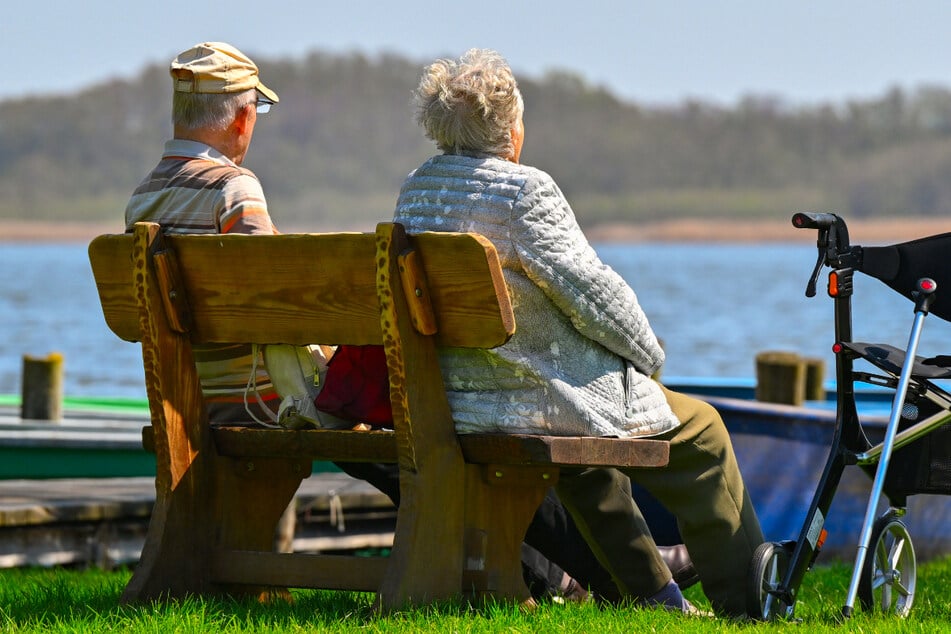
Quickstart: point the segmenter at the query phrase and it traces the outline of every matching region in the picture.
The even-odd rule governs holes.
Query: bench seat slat
[[[509,434],[461,434],[458,438],[466,462],[474,464],[585,466],[658,467],[667,464],[669,443],[652,439],[542,436]],[[231,457],[266,457],[307,458],[318,460],[396,462],[396,434],[384,431],[314,430],[280,430],[233,426],[214,426],[212,433],[219,454]]]
[[[396,437],[394,433],[383,431],[320,430],[292,430],[255,428],[243,426],[217,426],[212,426],[212,436],[219,454],[230,457],[305,458],[321,461],[345,461],[395,463],[397,459]]]
[[[520,435],[514,434],[459,434],[458,439],[466,462],[478,464],[585,466],[643,467],[659,467],[667,464],[669,453],[669,444],[665,441],[631,438],[620,439],[616,438]]]

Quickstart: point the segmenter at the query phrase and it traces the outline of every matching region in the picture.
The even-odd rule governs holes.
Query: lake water
[[[766,350],[788,350],[826,360],[827,377],[832,377],[832,301],[824,294],[824,272],[817,297],[805,298],[804,289],[818,252],[813,244],[725,244],[667,243],[659,244],[596,244],[601,258],[632,284],[668,354],[663,376],[669,380],[684,377],[753,378],[755,353]],[[0,394],[18,394],[21,389],[22,357],[61,352],[65,358],[65,393],[70,396],[121,396],[144,397],[143,373],[139,346],[118,340],[104,324],[84,244],[0,243]],[[873,279],[856,276],[854,338],[905,347],[913,315],[912,304]],[[951,354],[951,325],[933,316],[926,320],[920,354]]]

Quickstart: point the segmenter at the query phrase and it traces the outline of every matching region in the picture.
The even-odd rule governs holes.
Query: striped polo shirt
[[[167,233],[228,233],[271,234],[276,232],[269,215],[263,191],[257,178],[250,170],[240,167],[216,150],[204,144],[192,141],[174,139],[167,142],[161,161],[133,192],[125,212],[126,231],[131,231],[134,224],[141,221],[157,222]],[[257,418],[266,420],[253,392],[248,392],[247,388],[253,365],[250,344],[238,343],[231,345],[195,346],[196,367],[201,383],[211,422],[250,420],[244,404],[246,393],[248,403]],[[280,399],[270,382],[259,354],[256,374],[257,392],[271,410],[276,411]]]

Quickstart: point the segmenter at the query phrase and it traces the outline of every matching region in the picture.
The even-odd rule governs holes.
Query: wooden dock
[[[95,478],[0,481],[0,568],[27,566],[90,565],[106,568],[133,563],[139,558],[155,496],[153,479],[149,477]],[[326,552],[384,548],[391,545],[396,512],[389,500],[370,485],[341,473],[316,473],[304,480],[296,498],[296,524],[292,549],[299,552]]]
[[[155,499],[154,479],[155,457],[142,448],[142,428],[149,424],[148,409],[142,405],[68,403],[60,421],[24,420],[17,405],[5,402],[0,403],[0,568],[22,566],[95,565],[106,568],[138,561]],[[294,518],[292,546],[288,546],[286,533],[283,548],[304,552],[347,551],[390,547],[396,512],[388,498],[367,483],[334,470],[321,472],[319,464],[316,472],[304,480],[296,497]]]

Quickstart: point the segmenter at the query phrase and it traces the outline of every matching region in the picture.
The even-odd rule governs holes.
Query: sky
[[[484,0],[478,3],[447,0],[352,0],[293,2],[282,0],[258,0],[149,2],[101,0],[35,2],[11,0],[0,13],[0,99],[66,94],[115,78],[130,78],[149,63],[167,64],[178,52],[202,41],[226,40],[253,57],[295,59],[311,52],[382,54],[396,53],[424,64],[437,57],[456,56],[471,47],[494,48],[504,55],[518,76],[537,78],[550,70],[571,71],[625,99],[648,105],[673,104],[689,98],[730,105],[746,95],[771,96],[802,105],[879,97],[894,86],[912,90],[922,85],[951,86],[951,3],[946,0],[891,1],[869,0],[586,0]]]

